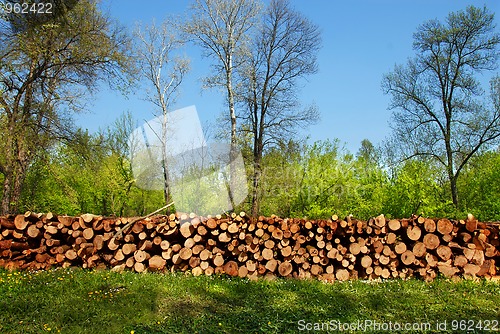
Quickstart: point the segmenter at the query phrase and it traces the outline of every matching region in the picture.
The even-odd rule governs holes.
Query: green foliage
[[[25,186],[21,198],[21,211],[30,210],[34,212],[48,212],[74,214],[78,212],[76,205],[71,198],[70,194],[65,192],[63,181],[56,178],[53,172],[52,157],[47,153],[36,160],[29,168],[25,182]]]
[[[327,217],[334,213],[345,215],[349,213],[346,204],[350,199],[350,195],[354,187],[353,180],[354,167],[352,162],[353,158],[351,154],[343,154],[337,142],[324,141],[313,144],[306,152],[301,168],[301,181],[299,191],[294,201],[295,211],[294,213],[312,218]]]
[[[80,1],[62,15],[55,16],[50,22],[29,25],[31,17],[23,28],[14,34],[7,29],[0,29],[0,38],[2,46],[0,50],[0,134],[4,139],[0,145],[0,171],[4,177],[1,211],[5,213],[20,211],[19,201],[22,193],[27,171],[37,164],[36,160],[43,160],[44,152],[58,143],[61,138],[72,139],[71,111],[83,109],[82,102],[101,80],[114,84],[123,84],[132,71],[129,42],[125,33],[98,10],[96,1]],[[9,17],[6,23],[13,18]]]
[[[408,60],[405,65],[396,65],[393,71],[385,75],[382,82],[384,92],[391,95],[390,108],[394,110],[391,125],[395,149],[400,151],[401,156],[406,158],[419,157],[432,160],[440,165],[448,180],[449,196],[458,213],[460,209],[459,189],[456,185],[462,170],[477,153],[488,148],[497,143],[500,135],[500,111],[498,103],[498,80],[491,81],[491,97],[485,97],[479,75],[496,70],[500,53],[500,35],[496,29],[494,14],[485,7],[479,8],[469,5],[466,9],[450,13],[444,21],[430,20],[419,26],[413,36],[416,55]]]
[[[22,195],[22,210],[29,210],[37,212],[50,212],[74,215],[87,212],[106,215],[133,215],[149,213],[161,206],[162,192],[145,191],[135,187],[131,169],[130,162],[123,156],[112,150],[107,149],[106,140],[101,134],[93,136],[78,130],[73,141],[66,144],[61,143],[30,167],[26,181],[26,186]]]
[[[282,216],[291,216],[294,209],[294,199],[297,197],[300,190],[302,176],[301,171],[302,157],[306,148],[305,145],[292,141],[281,143],[280,148],[270,149],[264,157],[262,165],[261,187],[259,193],[261,207],[260,214],[267,215],[276,214]],[[249,176],[249,180],[251,180],[253,171],[251,170]]]
[[[260,193],[261,209],[260,214],[268,216],[272,214],[288,217],[328,218],[333,214],[344,216],[351,214],[364,220],[381,213],[394,217],[408,217],[413,214],[437,217],[464,217],[469,211],[482,220],[500,220],[500,202],[497,198],[500,188],[500,152],[485,152],[475,158],[459,180],[460,195],[463,199],[460,210],[456,210],[450,200],[447,180],[438,166],[430,160],[409,160],[389,170],[380,163],[380,152],[367,141],[363,143],[359,152],[354,156],[340,147],[338,141],[325,141],[307,145],[291,141],[266,153],[263,160],[262,187]],[[116,144],[120,142],[110,131],[105,135],[92,135],[79,131],[73,142],[68,144],[60,144],[48,151],[30,166],[21,200],[21,209],[39,212],[49,211],[73,215],[88,212],[99,214],[125,216],[144,215],[164,205],[162,192],[141,189],[136,186],[130,163],[126,157],[127,147],[116,148]],[[220,202],[217,193],[211,193],[210,189],[222,182],[212,170],[193,170],[185,172],[177,182],[184,182],[182,196],[191,200],[190,207],[213,211],[213,205]],[[236,210],[248,210],[250,205],[246,202],[239,206]]]
[[[40,272],[8,272],[0,269],[0,332],[5,333],[38,333],[47,332],[76,333],[263,333],[299,333],[299,320],[309,323],[323,323],[333,321],[348,323],[369,320],[385,323],[429,323],[433,325],[447,321],[447,330],[438,332],[453,333],[451,321],[465,318],[476,322],[497,319],[500,311],[500,285],[493,282],[452,281],[439,279],[431,283],[415,280],[395,280],[368,283],[360,281],[325,283],[315,280],[278,279],[271,281],[261,279],[257,281],[221,276],[194,276],[178,274],[165,274],[99,271],[72,269],[60,269]],[[367,333],[381,332],[368,329]]]
[[[381,162],[382,152],[365,139],[356,157],[340,148],[338,141],[325,141],[303,146],[291,143],[288,147],[284,145],[278,149],[269,151],[264,158],[263,165],[261,201],[261,215],[277,214],[283,216],[318,218],[328,218],[333,214],[344,216],[351,214],[359,218],[365,219],[383,213],[388,216],[401,218],[416,214],[434,217],[465,217],[466,213],[471,212],[482,219],[493,220],[500,220],[500,201],[496,200],[500,187],[500,152],[485,152],[473,161],[473,166],[464,171],[464,176],[459,179],[459,188],[464,200],[459,210],[455,209],[450,198],[448,181],[441,168],[431,160],[408,160],[391,168],[384,167]]]
[[[354,169],[354,181],[356,185],[352,191],[350,204],[351,208],[351,212],[354,216],[366,219],[369,217],[375,216],[383,212],[383,204],[387,194],[388,178],[387,174],[381,165],[380,158],[380,154],[379,150],[375,148],[371,142],[366,139],[361,142],[361,147],[357,155],[357,159],[353,161]]]
[[[317,142],[310,146],[297,146],[294,150],[290,146],[269,152],[265,157],[262,178],[262,184],[261,213],[267,215],[273,213],[284,216],[306,216],[312,218],[328,218],[334,213],[340,215],[352,214],[356,216],[365,218],[378,214],[382,208],[386,175],[379,166],[377,157],[372,146],[373,152],[367,155],[360,154],[357,158],[340,148],[338,141]]]
[[[404,217],[408,217],[412,214],[422,214],[426,216],[449,216],[449,213],[453,211],[451,200],[448,200],[447,194],[443,188],[444,184],[440,180],[442,176],[440,168],[430,161],[412,160],[408,160],[395,169],[394,173],[386,190],[387,194],[382,213],[383,212],[399,218]]]
[[[293,140],[283,141],[294,133],[286,130],[311,121],[316,112],[299,112],[293,95],[294,79],[273,97],[270,109],[256,100],[247,105],[265,112],[260,114],[237,115],[246,121],[239,125],[241,136],[237,140],[243,147],[251,195],[236,210],[257,211],[260,206],[259,214],[316,218],[352,215],[364,219],[383,213],[388,216],[407,217],[411,215],[462,217],[469,212],[484,220],[500,220],[500,151],[488,151],[497,141],[500,127],[499,96],[500,79],[496,76],[491,82],[491,96],[485,98],[476,75],[479,70],[493,70],[498,59],[499,34],[494,29],[494,14],[487,10],[470,6],[465,10],[450,14],[445,22],[429,21],[419,27],[414,37],[417,56],[384,77],[383,88],[392,96],[391,107],[395,109],[393,147],[382,151],[365,139],[356,155],[343,149],[337,140],[318,141],[310,146]],[[0,144],[0,180],[3,184],[2,211],[49,211],[74,215],[85,212],[121,216],[144,215],[164,205],[163,192],[140,189],[131,170],[129,136],[136,127],[131,114],[122,115],[107,132],[92,134],[71,129],[69,111],[82,108],[80,103],[101,79],[123,84],[135,73],[129,40],[124,31],[101,13],[95,1],[78,1],[72,10],[49,23],[34,25],[15,34],[0,34],[6,46],[0,53],[0,130],[4,139]],[[211,191],[224,182],[213,166],[206,170],[185,170],[175,181],[184,182],[183,193],[178,195],[190,207],[210,210],[220,202],[220,191]],[[283,11],[291,15],[257,41],[267,46],[274,34],[288,36],[288,30],[310,37],[307,44],[290,46],[297,59],[316,50],[319,42],[317,28],[299,20],[301,15],[284,10],[288,4],[276,2],[276,13]],[[204,21],[195,16],[186,29],[194,36],[220,35],[221,31],[210,30],[213,22]],[[268,91],[259,92],[260,60],[255,59],[257,66],[248,79],[255,84],[241,86],[255,91],[248,96],[266,96]],[[294,78],[315,72],[314,59],[306,56],[306,61],[296,65]],[[255,2],[249,1],[244,10],[230,13],[254,18],[258,11]],[[385,167],[380,160],[383,155],[411,160]],[[265,122],[266,116],[280,129],[271,131],[268,126],[258,127],[259,117]],[[235,97],[230,82],[213,82],[229,88],[229,101]],[[270,76],[266,83],[282,88],[282,81]],[[268,60],[278,56],[270,45]],[[203,6],[197,7],[202,19],[207,14]],[[205,25],[208,30],[201,32],[195,22]],[[214,2],[214,6],[224,9],[227,4]],[[260,187],[253,187],[252,180],[260,180]],[[242,20],[241,32],[248,28]],[[232,48],[220,52],[233,54]],[[283,71],[270,71],[280,76]]]
[[[464,171],[462,176],[459,180],[460,195],[462,199],[462,211],[471,213],[481,220],[500,220],[500,198],[498,195],[500,192],[500,151],[487,152],[480,155],[471,161],[470,166]]]
[[[221,213],[226,209],[225,204],[229,202],[229,198],[226,194],[228,182],[229,167],[214,163],[207,162],[197,166],[194,164],[186,166],[182,174],[177,177],[171,176],[171,183],[175,188],[172,194],[177,207],[181,211],[194,208],[200,211],[196,213],[204,215],[210,214],[213,215]]]

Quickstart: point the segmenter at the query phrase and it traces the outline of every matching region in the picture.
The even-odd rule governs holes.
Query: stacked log
[[[56,266],[79,266],[85,268],[110,268],[115,271],[132,270],[137,272],[154,271],[189,271],[194,275],[224,274],[254,279],[258,277],[277,277],[316,278],[328,281],[334,280],[420,277],[429,281],[438,276],[475,278],[495,276],[500,262],[499,224],[478,222],[472,215],[465,220],[433,219],[417,216],[406,219],[388,219],[382,215],[364,221],[349,217],[341,219],[335,215],[327,220],[313,220],[282,218],[276,216],[251,218],[243,212],[226,216],[204,217],[180,213],[164,216],[160,215],[136,221],[127,230],[121,231],[133,218],[113,218],[86,214],[76,217],[29,213],[0,217],[0,266],[12,269],[44,269]]]

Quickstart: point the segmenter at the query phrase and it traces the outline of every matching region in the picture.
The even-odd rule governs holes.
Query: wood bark
[[[426,280],[433,280],[438,273],[448,277],[490,277],[496,274],[500,256],[499,224],[478,222],[470,219],[461,221],[415,217],[403,220],[387,220],[382,215],[365,222],[348,217],[342,220],[319,220],[285,219],[275,216],[254,218],[243,213],[205,218],[189,214],[180,214],[165,216],[151,216],[141,220],[109,218],[88,214],[76,217],[44,215],[28,212],[26,214],[0,217],[0,265],[9,268],[30,268],[38,270],[55,266],[81,266],[85,268],[111,268],[115,270],[156,271],[189,270],[195,275],[218,273],[254,279],[260,277],[315,277],[326,281],[362,278],[382,278],[419,276]],[[119,239],[114,233],[134,221]]]

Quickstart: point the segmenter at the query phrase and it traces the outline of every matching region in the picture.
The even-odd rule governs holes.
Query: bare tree
[[[418,54],[404,66],[397,65],[392,73],[385,75],[382,84],[384,91],[392,97],[390,108],[397,110],[393,112],[394,120],[392,124],[396,141],[404,150],[403,154],[404,158],[419,157],[430,157],[440,163],[446,171],[450,184],[452,202],[457,209],[459,205],[457,181],[461,171],[473,155],[496,141],[500,135],[500,111],[497,104],[487,103],[477,75],[486,70],[496,69],[499,52],[500,35],[495,31],[494,15],[486,9],[469,6],[466,10],[450,13],[444,23],[434,20],[422,24],[414,35],[414,47]],[[498,79],[492,82],[492,97],[498,101]]]
[[[296,130],[318,120],[319,115],[314,105],[304,109],[300,106],[297,96],[300,79],[317,72],[317,56],[321,43],[319,28],[298,12],[292,9],[288,1],[284,0],[272,0],[262,18],[262,23],[254,37],[249,60],[240,73],[244,83],[241,99],[246,106],[246,111],[240,115],[248,126],[243,127],[243,131],[249,131],[253,140],[253,159],[252,214],[257,215],[259,211],[259,201],[258,194],[260,178],[262,170],[262,160],[265,147],[285,141],[295,134]]]
[[[4,177],[1,209],[4,214],[17,211],[19,199],[28,167],[38,153],[46,149],[58,139],[71,137],[70,111],[82,110],[81,99],[86,92],[95,88],[100,79],[110,81],[124,78],[125,69],[130,68],[129,55],[129,40],[120,28],[112,24],[110,19],[100,13],[94,1],[81,1],[67,12],[52,18],[50,22],[35,24],[28,20],[24,21],[21,29],[18,21],[11,21],[12,29],[4,25],[0,31],[0,119],[0,131],[4,139],[0,144],[0,172]],[[85,88],[84,92],[78,89]]]
[[[206,81],[206,87],[220,87],[225,89],[231,126],[231,162],[235,156],[237,140],[236,128],[237,130],[235,106],[235,73],[242,64],[243,56],[247,51],[248,34],[253,28],[261,6],[259,1],[253,0],[197,0],[191,8],[189,21],[184,26],[185,33],[193,37],[194,42],[203,48],[205,56],[215,59],[213,66],[214,72]],[[230,182],[235,179],[234,171],[231,167],[230,176]],[[230,190],[229,195],[234,208],[234,202]]]
[[[167,19],[158,27],[153,21],[153,24],[142,29],[138,28],[136,32],[140,45],[137,50],[139,62],[142,74],[151,85],[153,89],[147,93],[145,98],[158,108],[161,118],[161,133],[156,133],[161,145],[164,198],[166,204],[171,203],[170,177],[169,177],[167,156],[168,120],[168,113],[171,107],[179,93],[179,88],[186,74],[189,70],[189,59],[178,56],[176,53],[183,43],[176,31],[176,25],[172,19]]]

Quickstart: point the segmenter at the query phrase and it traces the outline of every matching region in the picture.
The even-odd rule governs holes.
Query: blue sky
[[[408,58],[415,55],[412,45],[412,35],[420,24],[430,19],[444,19],[449,12],[463,9],[470,4],[481,7],[485,5],[498,15],[500,9],[500,1],[418,0],[380,0],[366,1],[291,0],[292,5],[320,27],[323,41],[318,59],[319,72],[305,80],[299,95],[304,106],[314,102],[319,108],[321,121],[301,132],[301,136],[310,136],[310,141],[338,138],[353,154],[358,150],[361,140],[366,138],[376,144],[383,140],[390,132],[389,122],[391,113],[388,109],[389,97],[383,94],[380,85],[383,74],[391,71],[395,64],[405,63]],[[103,85],[101,91],[92,98],[92,104],[88,105],[89,112],[76,117],[78,125],[92,132],[110,125],[123,111],[131,111],[138,123],[153,118],[153,108],[151,104],[142,100],[140,90],[126,97]],[[203,125],[213,124],[218,116],[225,111],[223,96],[218,90],[202,91],[200,79],[209,74],[209,59],[201,58],[201,51],[195,47],[186,47],[185,52],[191,59],[191,69],[181,89],[175,108],[180,108],[192,105],[196,106]],[[171,14],[181,14],[189,7],[190,0],[150,0],[142,2],[127,0],[102,0],[102,6],[115,19],[132,30],[137,20],[148,24],[154,18],[158,21]],[[496,16],[496,23],[500,24],[500,17]]]

